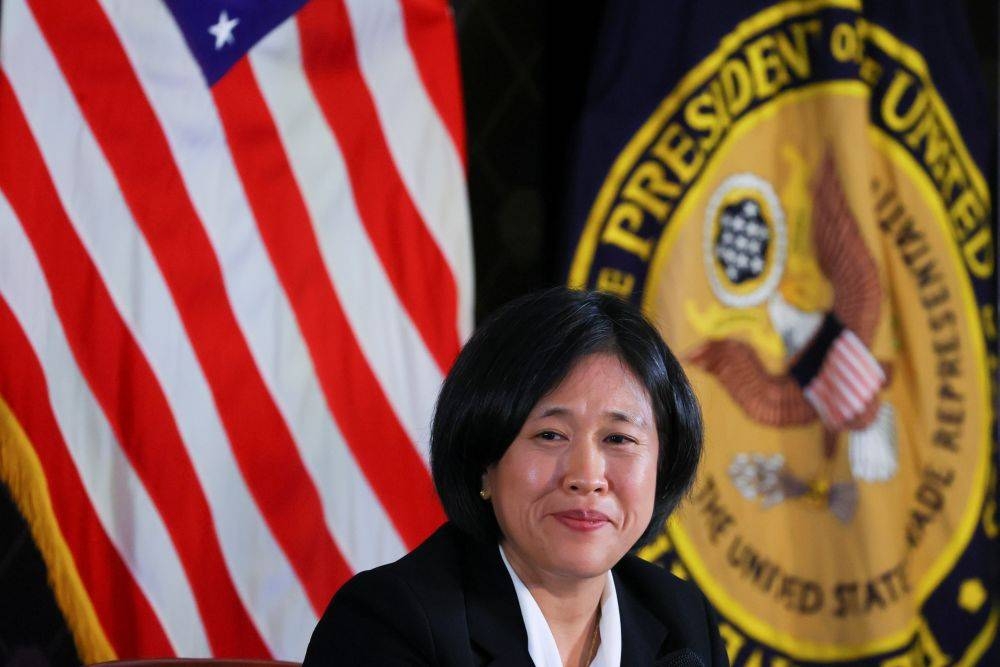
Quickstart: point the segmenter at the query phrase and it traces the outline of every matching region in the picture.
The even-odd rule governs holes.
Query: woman
[[[506,305],[478,329],[460,354],[441,391],[431,433],[431,472],[449,522],[411,553],[395,563],[356,575],[336,594],[313,635],[304,664],[573,665],[728,664],[708,605],[694,587],[627,553],[656,536],[693,479],[701,451],[701,420],[697,402],[678,362],[637,308],[612,296],[558,289],[533,294]]]

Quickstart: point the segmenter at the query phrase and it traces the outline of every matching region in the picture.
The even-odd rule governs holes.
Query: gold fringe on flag
[[[40,551],[47,569],[48,579],[57,603],[67,622],[80,658],[85,664],[113,660],[117,657],[107,638],[77,571],[74,560],[57,522],[42,467],[30,441],[6,402],[0,396],[0,477],[7,485],[18,508],[27,521],[34,541]]]

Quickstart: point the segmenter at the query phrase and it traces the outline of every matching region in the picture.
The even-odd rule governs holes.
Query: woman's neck
[[[603,586],[603,577],[601,577],[601,587],[596,590],[596,596],[592,590],[579,590],[570,594],[554,592],[545,587],[526,585],[538,605],[550,628],[564,666],[573,667],[580,665],[589,665],[598,644],[598,627],[600,615],[600,603]]]
[[[606,573],[586,578],[564,576],[540,571],[521,562],[517,554],[504,550],[510,565],[533,597],[544,617],[555,640],[563,664],[568,667],[576,667],[582,664],[589,664],[597,645],[597,631],[601,599],[606,583]]]

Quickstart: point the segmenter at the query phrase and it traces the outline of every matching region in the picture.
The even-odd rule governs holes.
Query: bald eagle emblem
[[[728,470],[730,478],[743,497],[768,507],[788,499],[810,499],[829,509],[845,524],[853,518],[857,502],[856,482],[875,483],[892,479],[898,470],[898,455],[894,410],[881,393],[891,380],[891,365],[877,360],[870,350],[880,316],[881,290],[877,266],[860,232],[831,155],[827,154],[809,181],[801,184],[812,203],[811,219],[793,226],[788,224],[778,196],[768,182],[752,173],[735,174],[724,180],[711,197],[706,212],[703,241],[704,264],[713,293],[726,309],[765,308],[768,335],[758,337],[782,352],[784,372],[769,372],[754,346],[738,337],[712,336],[689,355],[689,361],[714,376],[737,406],[752,420],[775,428],[803,426],[819,421],[823,433],[819,453],[824,463],[819,474],[807,480],[791,472],[780,454],[737,453]],[[832,480],[833,461],[845,433],[851,478]],[[796,168],[804,165],[802,158],[789,148],[784,155]]]

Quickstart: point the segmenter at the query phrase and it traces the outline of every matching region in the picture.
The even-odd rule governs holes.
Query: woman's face
[[[498,463],[487,470],[484,478],[503,537],[504,552],[525,583],[538,583],[554,577],[588,578],[602,575],[620,559],[644,532],[653,512],[659,442],[650,399],[644,387],[615,355],[600,353],[580,359],[564,380],[535,405],[518,435]]]

